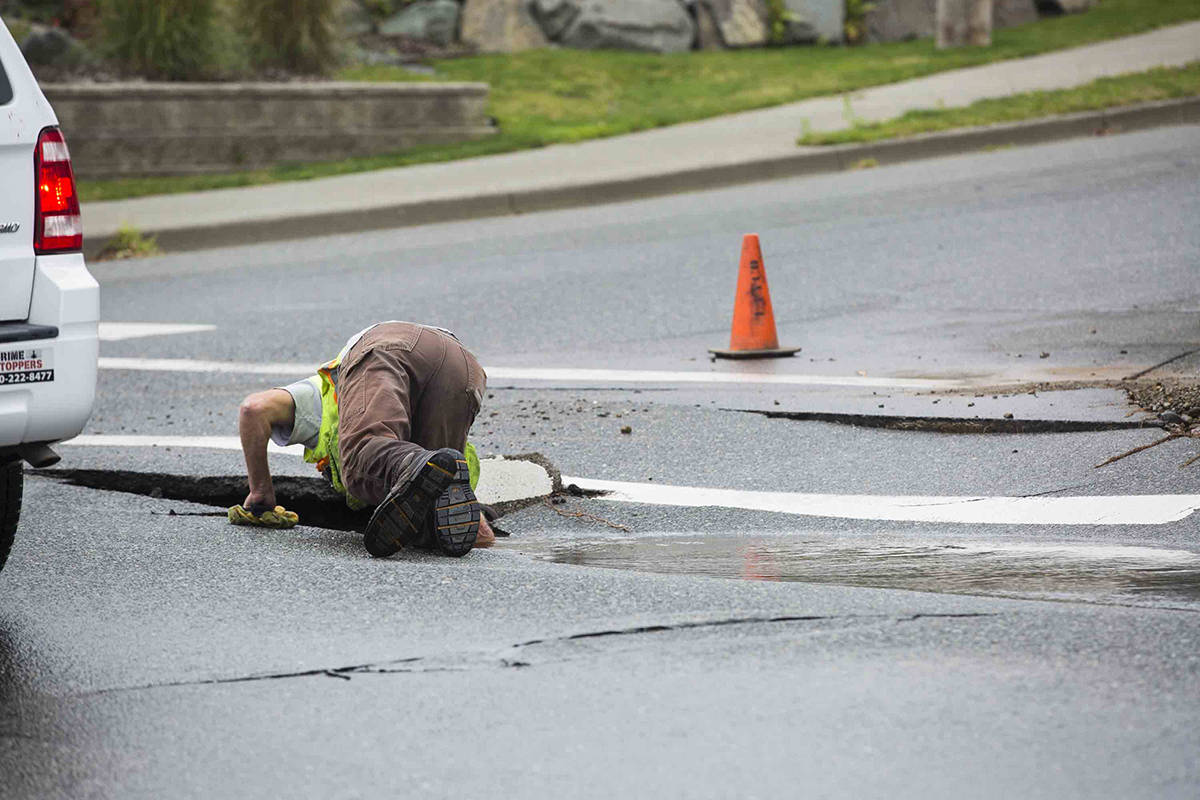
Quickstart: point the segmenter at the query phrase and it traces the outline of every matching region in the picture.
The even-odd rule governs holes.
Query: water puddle
[[[566,542],[550,540],[514,541],[509,546],[538,558],[554,562],[659,573],[700,575],[732,579],[805,582],[950,593],[1159,606],[1200,610],[1200,554],[1184,550],[1082,543],[1041,544],[968,541],[961,542],[864,539],[850,539],[841,534],[819,537],[809,534],[751,537],[729,536],[654,536],[618,537]]]

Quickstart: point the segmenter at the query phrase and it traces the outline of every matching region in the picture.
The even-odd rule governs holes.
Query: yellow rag
[[[297,513],[286,510],[283,506],[277,506],[272,510],[263,511],[260,515],[255,515],[240,505],[236,505],[228,509],[228,518],[230,523],[236,525],[247,525],[278,529],[292,528],[300,521]]]

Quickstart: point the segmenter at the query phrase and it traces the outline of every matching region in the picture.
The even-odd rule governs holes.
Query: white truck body
[[[34,443],[48,444],[77,436],[92,413],[97,373],[99,304],[99,286],[88,270],[81,252],[36,254],[34,242],[36,199],[34,156],[41,132],[58,121],[6,26],[0,24],[0,167],[0,462],[11,461],[19,446]]]

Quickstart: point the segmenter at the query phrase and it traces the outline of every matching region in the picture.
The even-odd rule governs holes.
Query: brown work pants
[[[453,337],[438,330],[411,323],[383,323],[371,329],[351,348],[340,366],[338,383],[339,437],[343,483],[351,495],[374,505],[379,505],[394,486],[412,477],[425,462],[425,451],[447,448],[463,451],[469,429],[478,412],[486,385],[486,374],[473,355]]]

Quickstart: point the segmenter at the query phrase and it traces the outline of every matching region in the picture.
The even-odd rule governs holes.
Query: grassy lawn
[[[395,67],[358,67],[344,70],[338,78],[364,81],[481,80],[491,84],[490,113],[498,120],[500,132],[484,141],[420,147],[394,154],[214,175],[82,182],[81,195],[85,202],[146,195],[296,180],[421,163],[451,160],[608,136],[900,81],[941,71],[1031,55],[1141,32],[1162,26],[1200,18],[1200,0],[1103,0],[1091,11],[995,32],[993,47],[937,51],[931,40],[856,47],[798,47],[660,55],[605,51],[546,50],[435,61],[433,79]]]
[[[958,128],[979,126],[1184,97],[1200,96],[1200,61],[1180,68],[1164,68],[1099,80],[1074,89],[1032,92],[1001,98],[982,100],[964,108],[919,110],[909,112],[897,119],[878,123],[859,123],[846,130],[801,136],[797,143],[804,145],[825,145],[866,142]]]

